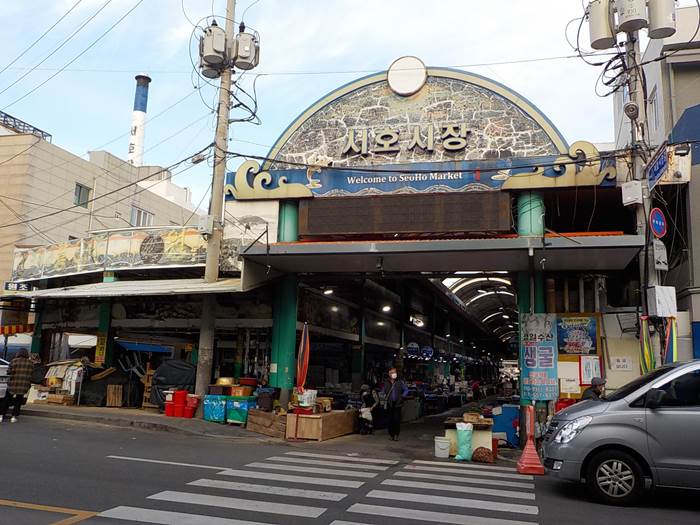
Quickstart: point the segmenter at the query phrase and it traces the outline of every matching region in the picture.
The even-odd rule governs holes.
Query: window
[[[152,226],[153,224],[154,215],[149,212],[134,206],[132,206],[131,215],[131,225],[135,227],[143,227]]]
[[[694,370],[683,375],[671,381],[659,389],[666,391],[666,395],[662,399],[662,407],[679,407],[700,406],[700,370]]]
[[[651,115],[649,120],[653,130],[659,130],[660,126],[660,117],[659,112],[657,91],[655,86],[650,97],[650,103],[649,101],[650,111]]]
[[[90,199],[90,194],[91,190],[90,188],[79,183],[75,184],[74,200],[74,204],[86,208]]]

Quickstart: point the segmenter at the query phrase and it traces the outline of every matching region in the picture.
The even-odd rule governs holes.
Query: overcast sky
[[[457,67],[495,79],[525,96],[549,117],[569,142],[581,139],[602,143],[613,139],[611,98],[598,98],[593,90],[599,71],[575,58],[517,64],[481,66],[477,64],[574,55],[564,35],[567,23],[583,14],[582,0],[432,0],[258,0],[237,1],[236,21],[250,5],[243,20],[261,35],[261,61],[258,68],[242,77],[242,85],[249,91],[256,74],[260,125],[233,124],[231,149],[243,153],[264,154],[289,123],[310,104],[333,89],[367,73],[383,70],[400,55],[416,55],[429,65]],[[139,0],[82,0],[76,8],[16,63],[0,74],[0,92],[0,103],[0,109],[52,134],[54,143],[79,155],[102,146],[118,156],[126,157],[134,87],[134,74],[147,72],[152,78],[148,112],[152,117],[188,94],[192,95],[147,125],[145,162],[168,166],[212,141],[214,120],[208,107],[216,96],[214,88],[205,85],[198,94],[194,88],[190,52],[196,52],[196,42],[189,43],[193,27],[183,12],[195,23],[208,16],[225,14],[225,0],[144,0],[128,17],[64,71],[24,99],[14,102],[80,54]],[[3,67],[31,44],[79,0],[1,0],[3,28]],[[203,164],[177,177],[174,182],[191,187],[197,203],[210,184],[210,169]],[[34,71],[29,72],[107,2],[106,8]],[[569,38],[575,40],[578,21],[569,26]],[[587,43],[588,33],[584,23],[581,39]]]

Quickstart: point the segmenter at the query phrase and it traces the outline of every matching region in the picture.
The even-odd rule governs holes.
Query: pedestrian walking
[[[3,421],[11,404],[13,405],[13,410],[10,422],[15,423],[20,413],[21,407],[25,400],[25,397],[31,386],[31,378],[34,367],[33,363],[29,358],[29,354],[26,348],[22,348],[18,352],[16,356],[10,363],[8,371],[9,380],[6,394],[0,403],[0,422]]]
[[[398,378],[398,374],[396,368],[389,369],[389,377],[384,386],[384,404],[388,414],[388,431],[391,440],[398,441],[402,415],[402,407],[404,399],[408,394],[408,389],[404,381]]]

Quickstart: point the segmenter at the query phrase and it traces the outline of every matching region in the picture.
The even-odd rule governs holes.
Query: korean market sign
[[[521,314],[520,319],[521,341],[520,351],[521,373],[521,394],[523,399],[530,401],[537,401],[554,400],[558,398],[557,347],[556,315],[550,314]]]
[[[557,331],[558,349],[559,354],[568,355],[596,355],[599,346],[598,341],[598,319],[596,315],[592,314],[558,314],[556,327]]]

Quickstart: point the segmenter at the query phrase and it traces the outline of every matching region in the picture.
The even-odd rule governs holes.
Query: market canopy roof
[[[548,236],[544,238],[511,238],[437,240],[385,241],[297,242],[271,244],[268,251],[264,245],[254,245],[242,252],[244,258],[280,271],[292,273],[365,272],[370,273],[383,272],[408,273],[476,271],[528,271],[529,252],[532,248],[536,267],[551,271],[564,271],[575,270],[598,271],[624,269],[644,245],[643,235],[619,235],[593,236]]]
[[[54,299],[87,298],[133,296],[190,295],[212,293],[230,293],[243,292],[241,278],[222,279],[212,283],[207,283],[201,278],[194,279],[171,279],[105,282],[17,293],[16,296],[31,299]]]

